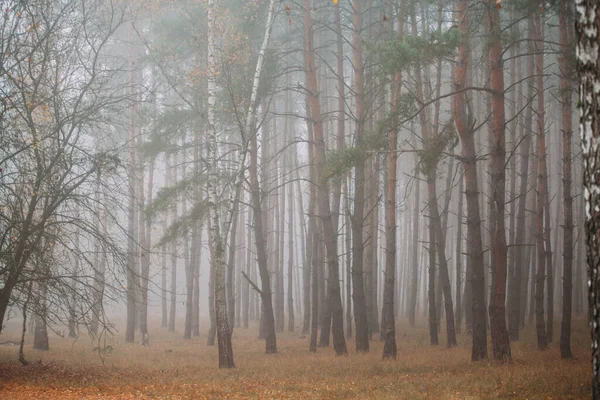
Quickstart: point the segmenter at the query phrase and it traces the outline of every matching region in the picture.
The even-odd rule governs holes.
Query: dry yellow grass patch
[[[0,346],[0,399],[44,398],[91,399],[159,398],[164,399],[351,399],[485,399],[489,398],[540,399],[564,399],[589,398],[591,391],[588,330],[585,321],[579,320],[574,324],[573,341],[575,360],[561,360],[558,348],[559,325],[555,329],[555,341],[547,352],[537,352],[533,331],[526,329],[520,342],[512,344],[513,362],[505,365],[489,362],[471,363],[470,358],[470,337],[459,335],[459,348],[445,349],[443,332],[440,346],[431,347],[424,325],[414,330],[403,326],[398,329],[399,358],[395,361],[381,361],[382,343],[372,340],[370,354],[355,354],[353,340],[348,341],[349,356],[335,357],[332,348],[319,348],[316,354],[308,352],[308,338],[299,338],[297,333],[278,333],[278,355],[264,355],[264,342],[256,340],[256,327],[249,330],[236,329],[233,340],[236,368],[232,370],[217,370],[217,348],[206,346],[206,334],[185,342],[180,333],[169,333],[157,329],[151,335],[151,347],[124,344],[121,334],[108,342],[115,351],[106,355],[103,366],[97,353],[91,351],[95,345],[86,336],[74,341],[51,336],[51,351],[38,353],[27,346],[25,356],[34,363],[22,368],[17,362],[17,348]],[[9,331],[0,341],[13,339]]]

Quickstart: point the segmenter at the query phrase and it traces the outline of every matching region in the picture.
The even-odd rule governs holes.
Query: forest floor
[[[575,360],[561,360],[558,346],[560,327],[557,322],[554,329],[555,339],[548,351],[537,352],[534,332],[531,326],[522,332],[522,341],[511,343],[513,362],[506,364],[470,361],[471,341],[465,334],[459,335],[459,347],[452,349],[445,348],[445,334],[441,333],[439,346],[430,346],[425,323],[413,329],[401,325],[398,330],[398,356],[396,361],[381,361],[382,345],[378,340],[370,342],[371,350],[368,354],[355,354],[353,338],[347,342],[350,355],[336,358],[332,348],[319,348],[316,354],[308,351],[309,337],[300,338],[298,333],[278,333],[278,354],[264,355],[264,343],[256,338],[256,327],[249,330],[235,329],[233,340],[236,369],[218,370],[217,365],[217,347],[206,347],[206,332],[188,341],[183,340],[181,332],[169,333],[164,330],[155,330],[150,337],[150,348],[124,343],[122,332],[107,342],[114,350],[100,358],[98,352],[92,349],[98,345],[83,335],[78,340],[64,339],[54,335],[50,337],[51,351],[42,352],[31,349],[32,336],[27,336],[25,356],[32,363],[24,368],[17,362],[18,346],[0,345],[0,398],[5,399],[248,399],[483,399],[491,398],[513,399],[564,399],[589,398],[591,391],[590,344],[586,321],[579,319],[574,322],[572,345]],[[19,333],[7,331],[0,338],[0,342],[19,339]]]

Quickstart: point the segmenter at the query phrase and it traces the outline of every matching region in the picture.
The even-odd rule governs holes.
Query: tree
[[[107,283],[99,274],[80,275],[76,263],[87,264],[87,248],[76,247],[75,232],[79,231],[80,243],[100,242],[100,253],[114,253],[110,267],[122,266],[124,251],[117,238],[107,234],[102,225],[93,223],[93,215],[100,211],[123,211],[121,192],[114,188],[110,201],[97,204],[94,200],[104,185],[114,184],[114,179],[107,179],[98,186],[96,178],[100,174],[122,173],[120,155],[111,139],[112,128],[121,122],[117,111],[126,106],[129,96],[127,89],[114,91],[113,85],[123,76],[123,70],[108,63],[108,52],[120,42],[116,32],[125,18],[126,8],[108,9],[102,1],[52,3],[39,1],[26,2],[6,1],[3,5],[3,23],[0,29],[0,40],[4,45],[0,60],[0,195],[0,279],[3,283],[0,293],[0,333],[3,329],[8,307],[20,307],[33,289],[31,299],[49,300],[58,305],[38,310],[31,308],[47,327],[61,322],[66,318],[74,329],[73,322],[89,324],[92,313],[83,314],[83,310],[97,309],[98,292],[115,294],[120,289]],[[96,322],[106,328],[101,308]],[[124,229],[117,224],[114,234],[124,234]],[[41,250],[54,249],[39,258]],[[107,147],[95,146],[99,141],[107,143]],[[111,212],[109,219],[114,223],[115,219]],[[70,57],[76,50],[78,57]],[[116,56],[115,62],[124,62]]]
[[[387,195],[385,212],[386,224],[386,257],[384,285],[384,294],[382,316],[382,328],[385,342],[383,352],[383,358],[396,358],[397,349],[395,336],[394,293],[395,289],[396,255],[396,208],[397,160],[398,134],[397,117],[395,117],[398,105],[402,81],[402,75],[399,70],[395,75],[392,90],[392,107],[394,114],[392,128],[389,133],[388,146],[389,152],[387,156],[388,163],[387,170]],[[402,1],[398,15],[398,39],[402,41],[404,26],[404,11],[407,1]],[[414,326],[414,314],[412,324]]]
[[[360,157],[355,164],[354,181],[354,213],[352,217],[352,253],[353,257],[352,272],[352,292],[355,324],[356,352],[369,352],[369,344],[367,310],[364,284],[363,261],[364,247],[363,236],[365,197],[365,161]],[[362,46],[360,34],[362,29],[361,0],[354,0],[352,7],[353,11],[353,31],[352,35],[354,78],[355,106],[356,110],[355,136],[356,146],[361,146],[364,140],[364,126],[366,114],[364,94],[365,90],[362,54]]]
[[[507,250],[505,232],[505,220],[504,215],[506,174],[505,163],[505,134],[504,85],[499,10],[495,1],[491,0],[488,3],[488,14],[490,30],[489,60],[492,97],[492,126],[491,161],[492,189],[490,206],[493,230],[490,232],[492,269],[491,295],[489,309],[493,354],[494,360],[511,360],[510,346],[506,324],[505,310],[507,268]]]
[[[465,172],[465,195],[467,206],[467,265],[466,282],[471,285],[472,301],[472,318],[473,330],[472,361],[487,359],[487,329],[486,325],[483,250],[481,230],[481,221],[478,196],[477,155],[475,150],[474,129],[475,122],[472,114],[470,100],[465,86],[466,82],[470,49],[469,41],[470,33],[469,0],[459,0],[456,6],[461,41],[459,47],[454,79],[455,89],[457,93],[453,98],[453,108],[455,124],[461,139],[462,153],[462,160]]]
[[[573,250],[574,246],[573,239],[573,200],[571,187],[572,145],[572,89],[571,82],[572,74],[571,67],[570,32],[571,8],[569,3],[561,2],[559,8],[559,21],[561,52],[560,62],[561,76],[560,88],[561,90],[563,161],[563,190],[564,218],[563,233],[564,237],[563,244],[563,302],[560,344],[561,358],[571,358],[571,324],[572,306]]]
[[[546,163],[547,163],[546,156],[544,106],[543,57],[543,28],[541,19],[538,13],[534,13],[532,17],[536,36],[536,65],[537,103],[537,113],[538,119],[536,147],[536,155],[538,162],[536,214],[536,233],[537,267],[535,282],[535,312],[537,343],[540,350],[545,350],[548,346],[548,340],[544,314],[544,286],[546,278],[546,269],[552,266],[546,264],[547,243],[545,239],[546,230],[544,230],[545,194],[547,190]],[[550,220],[546,220],[545,223],[549,224]]]
[[[323,225],[324,240],[327,252],[328,273],[327,288],[327,299],[326,306],[332,317],[332,329],[334,349],[337,355],[347,353],[346,345],[343,330],[343,311],[340,292],[339,275],[339,265],[337,247],[337,233],[334,229],[329,197],[327,177],[324,176],[324,167],[326,162],[325,145],[321,116],[314,58],[314,52],[311,9],[309,0],[303,0],[304,14],[304,27],[306,72],[306,88],[312,122],[315,145],[316,171],[318,181],[312,183],[317,185],[318,213]]]
[[[208,141],[207,162],[209,167],[208,196],[211,224],[211,241],[213,248],[213,257],[211,261],[214,265],[215,307],[219,360],[219,368],[234,368],[233,351],[231,341],[231,332],[228,324],[225,287],[224,235],[226,235],[227,229],[222,230],[218,207],[218,185],[217,170],[218,166],[217,153],[217,134],[215,116],[216,90],[215,79],[217,71],[216,67],[215,42],[216,38],[215,23],[215,0],[209,0],[208,7],[208,73]]]
[[[600,37],[596,27],[600,25],[600,16],[596,11],[597,5],[594,1],[586,0],[576,0],[577,16],[575,26],[577,37],[577,69],[580,78],[579,89],[580,132],[582,145],[584,194],[586,211],[585,228],[586,234],[591,328],[592,350],[592,366],[593,370],[592,393],[593,398],[600,397],[600,326],[600,227],[600,189],[597,184],[600,180],[600,150],[599,146],[600,128],[598,112],[599,95],[596,89],[600,84],[600,70],[596,67],[600,61]]]

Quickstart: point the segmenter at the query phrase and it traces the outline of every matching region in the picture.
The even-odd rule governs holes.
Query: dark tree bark
[[[334,229],[329,199],[328,181],[322,178],[326,161],[325,143],[321,118],[314,57],[314,52],[311,9],[309,0],[303,0],[304,12],[304,31],[306,58],[307,95],[309,100],[310,112],[312,121],[315,146],[316,169],[318,180],[312,184],[317,184],[318,212],[323,225],[324,239],[327,252],[328,273],[327,288],[327,306],[332,316],[332,329],[334,349],[337,355],[346,354],[347,350],[343,330],[343,310],[340,293],[339,272],[339,265],[337,247],[337,233]]]
[[[592,395],[594,399],[600,398],[600,265],[600,188],[598,184],[600,180],[600,150],[599,146],[600,128],[599,110],[600,102],[599,94],[597,89],[600,84],[600,36],[598,28],[600,24],[600,15],[597,11],[597,2],[590,0],[576,0],[577,17],[575,26],[577,35],[577,68],[580,80],[579,89],[580,131],[583,153],[583,175],[585,206],[585,226],[587,249],[587,258],[589,285],[589,315],[591,326],[593,379],[592,384]]]
[[[251,227],[253,219],[253,211],[251,207],[247,214],[247,227],[248,225],[246,240],[246,255],[245,272],[248,277],[252,277],[253,257],[251,250],[252,236],[252,231]],[[251,305],[250,300],[250,286],[248,280],[244,279],[242,282],[242,326],[244,329],[248,329],[250,316]]]
[[[472,330],[473,334],[472,361],[487,359],[487,335],[485,302],[483,247],[482,242],[477,169],[477,159],[473,129],[475,122],[472,114],[468,92],[464,91],[453,97],[453,107],[455,124],[461,139],[462,153],[462,160],[465,172],[465,195],[467,206],[467,273],[466,284],[471,286],[472,304]],[[454,80],[455,90],[459,91],[465,88],[468,67],[470,48],[469,39],[470,33],[469,0],[458,0],[456,6],[457,18],[461,35]]]
[[[346,233],[345,240],[346,262],[346,330],[347,338],[351,339],[353,335],[352,312],[352,243],[352,225],[349,212],[345,212],[346,220],[346,227],[345,225]],[[348,182],[350,177],[344,177],[344,194],[346,211],[350,209],[350,200]]]
[[[510,345],[506,323],[505,307],[507,271],[507,249],[505,233],[505,220],[504,216],[506,172],[505,167],[505,124],[504,83],[499,10],[494,0],[489,0],[488,5],[489,24],[491,35],[489,49],[490,77],[492,96],[491,174],[492,178],[491,185],[492,190],[490,206],[491,224],[493,228],[490,233],[492,268],[491,294],[489,308],[490,327],[494,359],[503,361],[511,359]]]
[[[455,314],[456,320],[455,326],[457,333],[461,333],[461,328],[463,316],[462,300],[461,297],[463,291],[462,286],[463,273],[462,270],[463,265],[462,256],[462,230],[463,220],[464,176],[460,176],[457,211],[457,222],[456,245],[455,258],[456,256],[456,316]]]
[[[267,200],[261,196],[261,192],[258,180],[258,144],[256,132],[251,132],[250,145],[250,179],[253,214],[254,233],[258,267],[261,283],[261,289],[260,296],[262,304],[261,325],[263,326],[266,344],[266,354],[277,353],[275,325],[271,286],[265,235],[262,201]],[[263,135],[263,141],[262,145],[266,146]],[[264,127],[263,133],[267,130]]]
[[[392,119],[392,127],[388,134],[387,177],[387,185],[385,210],[386,228],[386,248],[382,320],[382,328],[384,339],[383,359],[391,358],[395,360],[397,352],[395,325],[394,305],[395,301],[394,294],[395,289],[396,255],[397,240],[396,235],[396,198],[397,168],[398,126],[397,116]],[[395,116],[399,106],[399,100],[402,78],[401,72],[397,71],[392,88],[392,111]],[[405,0],[403,0],[398,15],[398,41],[403,39]]]
[[[545,196],[547,179],[545,179],[546,165],[546,156],[544,106],[543,55],[543,44],[539,42],[543,36],[542,32],[543,28],[539,13],[535,13],[532,17],[535,31],[536,41],[535,47],[536,51],[536,71],[537,101],[537,129],[536,154],[538,162],[536,216],[537,269],[535,283],[535,311],[537,343],[540,350],[547,350],[548,344],[544,314],[544,287],[546,276],[546,252],[544,236],[544,215],[545,205],[544,198]]]
[[[170,294],[170,304],[168,326],[168,332],[175,332],[176,310],[177,300],[176,296],[177,292],[177,244],[174,239],[171,243],[170,253],[171,261],[171,271]],[[171,174],[172,182],[177,182],[178,178],[177,165],[178,161],[176,153],[175,155],[174,153],[171,167],[172,169]],[[178,217],[177,201],[173,201],[171,207],[171,221],[176,222]]]
[[[408,310],[409,323],[411,327],[415,326],[417,302],[418,298],[417,294],[418,290],[419,260],[419,231],[420,221],[419,223],[421,201],[420,200],[420,179],[417,178],[414,186],[415,194],[413,208],[413,230],[411,247],[412,245],[412,252],[411,260],[412,272],[410,282],[410,302]],[[418,166],[418,158],[415,153],[415,170]]]
[[[140,236],[143,237],[143,246],[141,250],[141,298],[140,321],[140,333],[142,337],[142,344],[148,345],[148,292],[150,268],[150,252],[152,236],[152,219],[147,216],[144,207],[144,201],[150,205],[152,201],[152,193],[154,170],[154,159],[152,159],[148,168],[148,176],[146,201],[143,195],[140,200]],[[143,192],[143,186],[139,189]],[[144,185],[142,179],[141,185]]]
[[[560,63],[561,77],[560,86],[562,113],[562,123],[563,163],[562,167],[564,216],[563,233],[563,300],[560,344],[561,358],[572,358],[571,345],[572,284],[573,244],[573,199],[571,191],[572,139],[572,90],[571,81],[572,75],[571,66],[570,25],[571,5],[566,2],[561,2],[559,10],[559,23],[561,51]]]
[[[529,238],[526,234],[528,229],[527,224],[527,212],[528,184],[531,144],[531,132],[533,105],[529,104],[525,111],[524,123],[525,127],[522,131],[522,141],[520,145],[519,193],[516,224],[514,257],[511,290],[509,300],[509,332],[510,340],[518,341],[522,317],[525,313],[522,298],[526,298],[526,293],[523,293],[523,287],[527,289],[528,264],[525,257],[530,250],[527,242]],[[534,71],[533,55],[528,56],[527,100],[531,103],[533,99]],[[530,30],[528,38],[532,39],[532,34]]]
[[[438,207],[437,200],[436,174],[438,161],[441,154],[435,144],[440,138],[439,132],[432,136],[426,108],[420,114],[420,121],[424,147],[423,152],[427,154],[421,161],[421,167],[427,181],[428,205],[430,224],[429,248],[430,253],[429,286],[430,335],[432,344],[438,344],[437,329],[437,314],[435,294],[435,261],[439,259],[439,266],[440,280],[443,290],[446,319],[447,347],[457,346],[456,337],[453,303],[445,249],[444,237],[441,218]],[[424,98],[421,69],[417,62],[415,69],[417,99],[422,103]],[[413,35],[417,35],[416,14],[412,13],[412,29]]]
[[[363,272],[364,250],[363,234],[365,198],[365,163],[363,159],[359,159],[355,164],[354,201],[354,214],[352,218],[352,253],[353,257],[352,268],[352,291],[355,325],[356,352],[369,352],[369,334]],[[355,114],[356,118],[355,135],[356,147],[363,144],[365,109],[364,93],[365,87],[362,54],[362,46],[360,34],[362,29],[361,0],[353,0],[353,31],[352,35],[354,78],[355,104]]]
[[[46,319],[48,314],[47,311],[47,293],[48,289],[45,282],[42,281],[41,283],[37,283],[37,303],[35,313],[35,318],[34,339],[33,348],[37,350],[48,351],[49,349],[49,342]],[[38,265],[37,268],[47,269],[47,267]]]
[[[209,237],[209,244],[210,262],[209,279],[208,302],[209,316],[210,324],[208,332],[207,341],[207,346],[214,346],[216,337],[216,323],[215,298],[215,275],[214,254],[214,247],[210,238],[210,232],[212,229],[212,222],[209,217],[207,220],[207,225]]]

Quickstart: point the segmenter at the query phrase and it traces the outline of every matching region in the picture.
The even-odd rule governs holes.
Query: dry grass
[[[399,352],[397,361],[381,361],[382,343],[371,341],[371,352],[367,354],[354,354],[354,340],[348,342],[350,355],[336,358],[331,348],[320,348],[316,354],[308,352],[308,339],[288,332],[278,335],[278,355],[264,355],[264,342],[255,339],[256,329],[235,331],[233,342],[237,369],[217,370],[217,348],[206,346],[206,335],[185,342],[179,333],[155,332],[151,338],[151,348],[124,344],[121,335],[109,341],[115,351],[106,355],[104,366],[92,348],[97,346],[86,337],[75,341],[51,337],[51,352],[37,352],[27,346],[26,355],[33,363],[25,368],[16,364],[17,348],[0,346],[0,399],[45,398],[62,398],[66,399],[99,398],[223,399],[228,398],[334,399],[365,398],[394,399],[484,399],[488,398],[543,399],[589,398],[591,390],[588,331],[584,320],[578,320],[574,325],[573,347],[576,360],[561,360],[556,340],[548,351],[538,353],[531,328],[525,331],[521,342],[512,344],[513,363],[505,365],[488,362],[470,363],[470,340],[466,335],[459,336],[459,348],[447,349],[443,346],[430,347],[424,326],[416,329],[398,328]],[[14,340],[10,333],[3,335],[2,340]],[[557,340],[561,329],[557,324],[555,331]],[[441,343],[446,343],[442,333]]]

